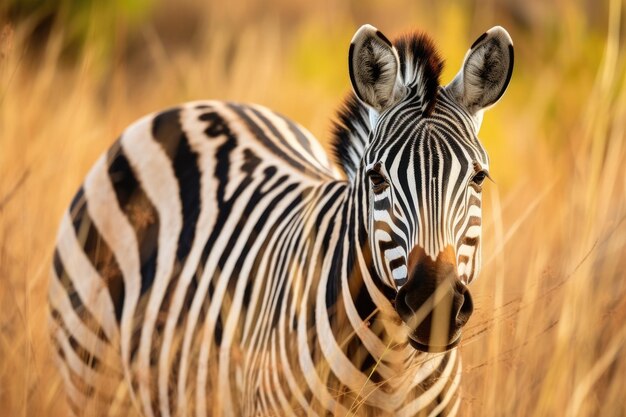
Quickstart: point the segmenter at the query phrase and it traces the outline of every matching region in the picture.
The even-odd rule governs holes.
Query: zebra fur
[[[73,414],[91,413],[86,406],[94,402],[101,415],[124,414],[133,406],[143,416],[372,415],[407,416],[454,415],[459,410],[461,365],[456,334],[445,349],[424,342],[419,326],[400,309],[399,293],[413,299],[417,279],[410,275],[424,265],[439,271],[453,263],[456,286],[449,297],[470,299],[465,287],[477,274],[480,261],[480,185],[475,178],[488,171],[488,158],[477,137],[483,109],[499,99],[509,80],[513,49],[505,48],[510,39],[502,28],[493,28],[469,50],[470,64],[503,70],[488,57],[509,51],[508,78],[488,92],[489,102],[481,102],[480,91],[473,88],[470,107],[463,100],[475,81],[462,75],[446,87],[438,86],[442,63],[431,41],[423,34],[408,35],[392,44],[376,29],[366,25],[356,34],[350,51],[370,58],[366,65],[378,65],[377,56],[387,61],[379,68],[365,68],[352,80],[356,95],[349,96],[334,128],[334,149],[344,173],[334,167],[320,143],[302,127],[263,106],[214,101],[193,102],[142,118],[128,128],[91,170],[63,218],[54,255],[49,294],[52,339]],[[390,82],[363,92],[363,73],[367,82]],[[380,68],[387,72],[384,77],[372,76]]]

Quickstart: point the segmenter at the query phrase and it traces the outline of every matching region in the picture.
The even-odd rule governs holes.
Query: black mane
[[[409,96],[423,101],[423,114],[429,115],[435,107],[439,84],[439,78],[443,68],[443,62],[432,41],[427,35],[421,32],[414,32],[395,39],[393,43],[398,53],[400,61],[400,70],[405,84],[409,89]],[[333,124],[331,141],[335,159],[350,179],[354,177],[368,142],[368,136],[371,129],[368,107],[359,100],[354,93],[350,91],[338,111],[336,120]]]

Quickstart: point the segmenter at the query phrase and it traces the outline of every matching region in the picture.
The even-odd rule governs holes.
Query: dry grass
[[[232,1],[230,8],[184,2],[174,8],[158,7],[154,18],[137,28],[121,18],[116,20],[116,30],[102,42],[96,30],[89,33],[83,49],[70,58],[65,57],[66,28],[57,24],[38,55],[27,52],[25,39],[35,18],[0,27],[0,411],[6,416],[65,415],[60,380],[52,366],[47,337],[45,295],[51,251],[58,220],[91,164],[129,122],[148,112],[188,99],[221,98],[262,103],[285,113],[325,139],[334,107],[348,87],[345,64],[347,45],[355,26],[368,20],[388,33],[416,26],[432,33],[448,63],[443,82],[452,78],[473,38],[495,23],[508,27],[516,44],[516,68],[511,86],[502,102],[486,116],[482,136],[491,157],[495,184],[489,184],[485,193],[484,269],[473,288],[478,309],[468,326],[462,348],[464,363],[464,416],[611,416],[626,415],[626,175],[626,101],[623,9],[620,0],[604,5],[566,2],[556,7],[530,1],[526,6],[489,2],[465,8],[446,2],[417,4],[402,0],[393,0],[377,6],[367,2],[310,4],[304,1],[276,0],[270,9],[254,2]],[[186,42],[176,22],[187,22],[193,16],[193,42]],[[97,11],[86,19],[95,27]]]

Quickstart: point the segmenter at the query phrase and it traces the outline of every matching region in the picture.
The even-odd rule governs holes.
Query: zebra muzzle
[[[468,289],[459,279],[456,268],[455,263],[451,262],[452,256],[443,252],[434,260],[424,254],[420,247],[411,252],[409,259],[409,267],[410,275],[406,284],[398,291],[395,304],[397,312],[409,329],[408,340],[411,345],[420,351],[435,352],[447,351],[457,346],[461,339],[462,328],[467,322],[473,311],[473,303],[471,295]]]

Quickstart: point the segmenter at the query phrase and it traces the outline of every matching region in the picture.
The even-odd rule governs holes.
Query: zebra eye
[[[369,179],[372,189],[374,193],[379,193],[385,190],[389,185],[385,177],[381,172],[381,166],[378,162],[374,167],[367,172],[367,176]]]
[[[479,171],[473,176],[472,181],[475,184],[479,186],[482,185],[482,184],[487,176],[487,174],[483,171]]]

